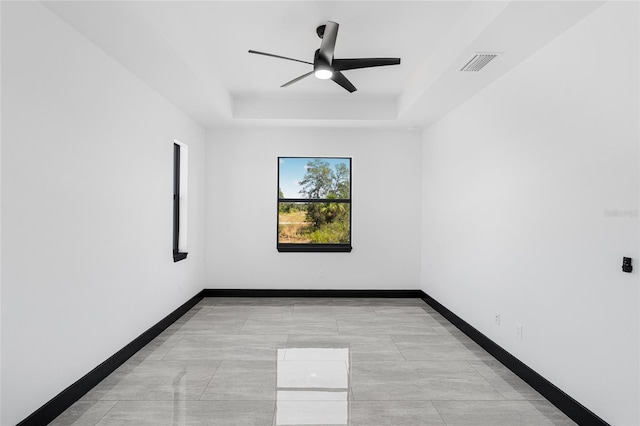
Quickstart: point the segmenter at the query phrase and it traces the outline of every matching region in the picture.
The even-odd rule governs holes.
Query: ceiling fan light
[[[331,70],[327,69],[320,68],[315,70],[314,74],[318,79],[322,79],[324,80],[329,79],[332,77],[333,73]]]

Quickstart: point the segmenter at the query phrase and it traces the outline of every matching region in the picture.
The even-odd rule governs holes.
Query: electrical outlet
[[[494,321],[496,325],[500,325],[500,315],[499,313],[495,313],[494,320]]]
[[[518,340],[522,340],[523,338],[523,328],[522,324],[516,323],[515,325],[516,337]]]

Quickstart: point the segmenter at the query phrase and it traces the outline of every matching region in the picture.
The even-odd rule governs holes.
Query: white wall
[[[17,423],[191,297],[204,287],[204,130],[42,6],[36,2],[2,3],[2,296],[2,425]],[[189,259],[172,263],[172,162],[174,137],[189,145],[190,158]]]
[[[640,256],[638,238],[639,153],[638,60],[638,3],[616,2],[606,4],[519,66],[426,131],[423,137],[423,178],[422,289],[612,425],[639,425],[639,287]],[[621,272],[622,256],[632,257],[636,267],[632,275]],[[515,337],[515,323],[523,324],[523,340]],[[494,325],[494,313],[501,313],[501,326]],[[617,208],[622,216],[610,216]]]
[[[2,256],[1,255],[1,250],[2,244],[0,243],[0,423],[2,418],[2,367],[1,369],[2,361],[2,340],[1,336],[2,324],[2,306],[1,302],[2,288],[2,276],[1,272],[2,268],[1,263]],[[1,106],[2,102],[0,101],[0,241],[1,243],[1,225],[2,221],[1,217],[2,207],[2,190],[1,168],[2,136],[1,138],[2,130],[2,110]],[[2,78],[2,56],[0,53],[0,83]],[[0,2],[0,24],[2,21],[2,12],[3,6]],[[2,84],[0,84],[0,100],[2,99]],[[2,33],[0,30],[0,47],[2,44]]]
[[[296,288],[333,289],[417,289],[419,276],[420,224],[420,135],[407,131],[327,130],[312,129],[302,130],[255,129],[251,130],[209,130],[207,137],[207,288],[270,288],[285,289]],[[352,253],[279,253],[276,249],[277,199],[277,156],[352,156]],[[320,278],[320,270],[325,272],[325,278]]]

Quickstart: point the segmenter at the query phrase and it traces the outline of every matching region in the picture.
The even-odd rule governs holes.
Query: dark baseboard
[[[433,298],[423,292],[421,298],[430,306],[509,369],[521,378],[566,415],[579,425],[609,425],[595,414],[515,357]]]
[[[420,298],[494,357],[531,386],[570,418],[580,425],[609,425],[607,423],[501,347],[444,306],[421,290],[325,290],[231,289],[205,289],[200,292],[73,384],[64,390],[21,422],[17,426],[36,426],[48,424],[142,348],[193,307],[204,297],[295,297],[356,298]]]
[[[17,425],[20,426],[38,426],[45,425],[51,422],[90,390],[151,341],[199,302],[203,297],[200,292],[150,328],[84,376],[61,392]]]
[[[314,298],[312,297],[325,298],[420,298],[425,294],[420,290],[337,290],[331,289],[327,290],[321,289],[243,289],[204,289],[201,294],[205,297],[279,297],[285,298],[288,297]]]

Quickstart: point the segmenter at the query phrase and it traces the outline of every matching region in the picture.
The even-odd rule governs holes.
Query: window
[[[174,155],[173,202],[173,257],[175,262],[185,259],[188,253],[186,252],[187,220],[187,176],[188,154],[188,147],[178,141],[174,141]]]
[[[322,157],[318,158],[300,157],[278,157],[278,212],[277,249],[281,252],[348,252],[352,251],[351,240],[351,158]]]

